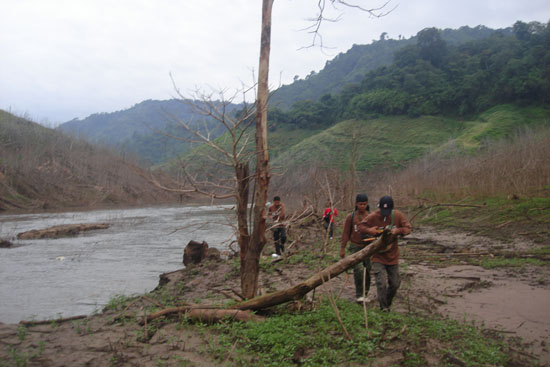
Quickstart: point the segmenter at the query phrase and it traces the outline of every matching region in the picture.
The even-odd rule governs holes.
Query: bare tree
[[[186,121],[181,121],[174,116],[170,117],[191,134],[193,138],[168,135],[170,137],[206,145],[209,149],[204,155],[206,159],[213,161],[216,168],[210,175],[207,170],[201,169],[202,177],[196,175],[197,169],[189,170],[186,163],[182,163],[183,179],[173,181],[170,186],[162,185],[151,175],[151,179],[158,186],[166,190],[182,193],[188,193],[195,192],[216,199],[234,198],[236,202],[237,222],[237,241],[239,248],[241,267],[241,287],[244,294],[247,288],[244,275],[254,271],[246,260],[249,249],[250,234],[248,214],[250,184],[253,178],[250,174],[250,164],[251,154],[248,150],[250,136],[249,129],[255,121],[253,117],[256,112],[256,105],[246,103],[246,95],[251,89],[242,88],[243,98],[243,107],[237,114],[233,116],[227,112],[228,106],[232,104],[236,95],[226,99],[223,91],[218,92],[216,99],[214,94],[206,94],[196,90],[193,100],[186,99],[174,83],[175,90],[182,101],[189,104],[196,114],[219,122],[226,129],[225,139],[214,139],[205,124],[203,130],[199,130],[196,125]],[[223,166],[232,170],[231,177],[226,176]]]
[[[206,114],[217,119],[226,127],[232,139],[232,150],[228,152],[204,135],[196,132],[192,133],[201,140],[206,142],[214,149],[229,158],[234,170],[235,192],[227,195],[236,197],[238,222],[238,240],[241,256],[241,286],[243,295],[248,299],[253,298],[257,295],[260,257],[266,242],[265,234],[266,230],[266,205],[271,175],[270,171],[267,138],[267,105],[269,93],[268,77],[270,56],[272,7],[275,0],[262,0],[262,15],[260,53],[257,88],[257,96],[255,104],[255,152],[256,161],[254,178],[255,182],[255,190],[253,204],[252,232],[250,233],[246,216],[249,197],[249,188],[250,180],[248,159],[243,154],[244,145],[242,145],[243,132],[248,127],[243,121],[250,121],[249,110],[240,119],[229,124],[225,113],[216,109],[211,103],[207,103]],[[330,20],[323,16],[326,3],[336,4],[359,9],[377,17],[385,15],[378,13],[385,5],[379,8],[367,9],[344,0],[318,0],[319,13],[314,20],[312,31],[314,36],[313,45],[315,45],[316,37],[320,37],[319,30],[322,22]],[[183,192],[193,191],[207,193],[197,188],[197,182],[193,182],[193,189],[179,189]],[[206,102],[212,102],[207,97]]]
[[[267,104],[269,93],[268,79],[271,36],[271,17],[274,0],[262,0],[262,15],[261,34],[260,55],[258,75],[258,85],[256,119],[256,191],[254,203],[254,227],[244,261],[246,273],[241,274],[241,283],[244,296],[248,298],[254,297],[257,293],[260,255],[265,244],[266,214],[265,206],[269,187],[270,175],[267,138]],[[320,37],[319,30],[323,21],[329,20],[323,16],[327,1],[333,5],[339,4],[347,7],[356,8],[373,16],[378,17],[386,15],[380,11],[388,4],[386,3],[380,7],[369,9],[346,0],[318,0],[318,13],[311,30],[314,36],[313,45],[315,45],[315,37]]]
[[[262,0],[262,16],[261,35],[260,54],[258,74],[258,89],[256,105],[256,133],[255,137],[256,147],[256,188],[254,212],[254,225],[250,243],[244,259],[246,271],[241,277],[241,284],[243,293],[246,298],[253,298],[257,294],[259,270],[259,260],[266,241],[265,237],[266,223],[266,204],[270,177],[267,138],[267,104],[269,93],[268,81],[271,37],[271,20],[272,8],[274,0]]]

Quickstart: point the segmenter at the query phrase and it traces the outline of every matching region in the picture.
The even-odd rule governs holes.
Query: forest
[[[329,126],[340,120],[353,118],[364,119],[381,116],[404,115],[415,117],[422,115],[437,115],[465,117],[474,115],[500,104],[533,105],[546,106],[550,99],[550,25],[536,22],[526,23],[518,21],[514,24],[512,33],[497,31],[489,37],[456,45],[443,40],[440,29],[427,28],[416,34],[417,43],[407,45],[395,52],[392,64],[368,72],[360,82],[346,85],[339,94],[325,94],[318,100],[299,100],[287,111],[277,108],[271,110],[272,130],[276,124],[287,124],[302,128]]]

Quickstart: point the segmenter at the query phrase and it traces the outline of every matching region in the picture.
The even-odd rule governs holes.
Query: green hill
[[[191,134],[179,125],[179,121],[184,121],[203,133],[208,130],[212,136],[218,136],[224,132],[217,122],[196,112],[188,101],[173,99],[164,101],[147,100],[137,104],[130,108],[112,113],[99,113],[91,115],[84,119],[75,119],[59,125],[58,129],[73,136],[85,139],[95,144],[114,147],[118,150],[127,153],[133,154],[143,161],[155,164],[179,156],[190,149],[190,145],[184,141],[190,138]],[[226,107],[229,114],[240,106],[231,104]],[[170,135],[180,138],[175,139],[166,135]]]
[[[272,93],[270,100],[270,106],[286,110],[298,101],[309,100],[316,101],[327,93],[334,94],[340,93],[346,85],[361,82],[367,72],[392,64],[395,53],[405,47],[417,43],[417,37],[394,39],[387,39],[381,35],[381,39],[366,45],[353,45],[351,49],[336,56],[331,60],[327,61],[323,69],[318,72],[313,71],[303,79],[295,79],[293,83],[282,86]],[[480,25],[473,28],[466,26],[455,29],[447,29],[441,30],[441,38],[446,42],[452,45],[459,45],[467,42],[481,40],[489,37],[498,31]],[[510,28],[503,30],[498,30],[502,35],[511,33]]]
[[[542,108],[525,108],[508,105],[501,105],[488,110],[477,118],[469,120],[435,116],[424,116],[413,118],[405,116],[394,116],[382,117],[369,120],[351,120],[343,121],[327,129],[312,135],[295,144],[283,145],[284,139],[276,140],[278,154],[274,158],[272,163],[287,168],[305,166],[313,164],[345,170],[349,167],[354,133],[358,143],[356,168],[361,171],[380,166],[385,167],[401,167],[411,160],[417,158],[430,151],[444,149],[452,146],[468,153],[480,148],[484,140],[492,140],[512,135],[523,127],[545,125],[550,119],[550,110]],[[275,142],[270,139],[270,145]]]
[[[452,149],[467,154],[472,153],[483,147],[484,142],[504,138],[513,135],[525,127],[547,126],[550,119],[550,109],[538,107],[521,107],[510,105],[499,105],[471,119],[434,116],[409,117],[405,116],[387,116],[364,120],[354,119],[342,121],[326,129],[302,129],[287,125],[283,125],[268,133],[269,151],[272,167],[282,167],[288,177],[303,172],[305,168],[315,166],[337,169],[343,171],[350,167],[354,135],[357,143],[356,170],[363,171],[378,168],[397,168],[406,166],[408,162],[431,151]],[[191,152],[184,156],[185,161],[201,169],[209,167],[213,164],[206,156],[208,149],[202,147]]]

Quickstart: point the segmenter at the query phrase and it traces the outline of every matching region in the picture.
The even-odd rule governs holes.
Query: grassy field
[[[276,165],[280,165],[284,162],[286,167],[294,167],[314,162],[344,170],[350,165],[352,146],[355,140],[358,146],[357,163],[357,170],[362,171],[376,166],[402,168],[410,161],[423,155],[428,152],[448,149],[451,146],[469,152],[480,147],[486,141],[512,136],[523,127],[534,127],[548,124],[549,110],[538,108],[523,108],[507,105],[503,105],[492,109],[471,120],[464,120],[435,116],[425,116],[414,118],[403,116],[383,117],[371,120],[350,120],[341,122],[327,129],[311,135],[288,131],[299,139],[278,139],[270,142],[270,146],[277,146],[277,150],[282,152],[272,161]]]

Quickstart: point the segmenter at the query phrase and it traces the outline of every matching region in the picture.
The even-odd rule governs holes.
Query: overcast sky
[[[261,9],[261,0],[0,0],[0,108],[31,117],[34,121],[55,124],[101,112],[110,112],[126,109],[146,99],[170,100],[175,94],[169,74],[173,75],[178,87],[188,96],[197,88],[234,91],[244,84],[251,85],[258,62]],[[313,36],[303,29],[311,25],[308,19],[316,15],[318,0],[274,0],[270,85],[289,84],[295,75],[302,78],[311,72],[322,69],[326,61],[347,50],[354,44],[368,44],[387,31],[389,38],[409,37],[426,27],[449,28],[483,25],[493,28],[509,27],[517,20],[547,22],[550,18],[550,2],[546,0],[391,0],[386,9],[396,8],[384,18],[373,18],[362,12],[348,8],[330,9],[328,16],[341,18],[337,23],[324,22],[321,29],[324,45],[330,49],[313,48],[299,49],[311,44]],[[377,0],[355,0],[356,4],[373,7],[384,3]]]

